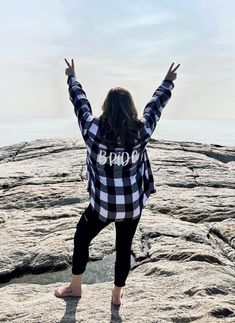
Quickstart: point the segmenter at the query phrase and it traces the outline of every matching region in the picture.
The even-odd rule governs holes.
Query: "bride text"
[[[119,153],[111,152],[107,157],[106,152],[107,151],[100,150],[99,154],[98,155],[98,162],[102,165],[104,165],[108,161],[110,166],[113,164],[117,164],[119,167],[120,165],[124,166],[128,164],[131,159],[132,164],[133,163],[135,162],[139,159],[139,155],[138,151],[134,150],[130,156],[128,152],[117,152]]]

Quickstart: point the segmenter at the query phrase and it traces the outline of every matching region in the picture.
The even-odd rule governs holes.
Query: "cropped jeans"
[[[84,273],[87,263],[89,259],[89,247],[90,243],[94,237],[98,235],[99,232],[109,224],[115,220],[109,218],[106,223],[98,219],[98,214],[96,210],[93,210],[90,203],[84,211],[80,219],[77,224],[76,231],[74,235],[74,247],[72,259],[72,274],[77,275]],[[126,219],[122,222],[115,222],[116,233],[115,250],[116,248],[115,275],[114,284],[118,287],[124,287],[131,265],[131,248],[132,242],[140,217],[133,219]]]

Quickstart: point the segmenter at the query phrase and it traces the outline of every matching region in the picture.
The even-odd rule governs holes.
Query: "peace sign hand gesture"
[[[175,73],[175,72],[180,65],[179,63],[172,71],[172,68],[174,64],[175,63],[172,63],[166,75],[164,80],[169,80],[174,81],[176,79],[177,75],[177,73]]]
[[[66,58],[64,59],[68,67],[65,69],[65,73],[68,77],[70,75],[75,76],[75,72],[74,61],[72,58],[71,63],[71,64],[68,62]]]

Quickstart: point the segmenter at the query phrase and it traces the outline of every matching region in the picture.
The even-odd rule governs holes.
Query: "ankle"
[[[69,288],[71,288],[73,290],[77,291],[81,291],[81,286],[73,284],[70,283]]]
[[[81,275],[72,275],[72,279],[70,285],[72,287],[76,288],[76,289],[80,288],[81,289],[82,280],[83,274],[79,274]]]
[[[113,285],[113,290],[116,292],[121,292],[123,287],[119,287],[114,284]]]

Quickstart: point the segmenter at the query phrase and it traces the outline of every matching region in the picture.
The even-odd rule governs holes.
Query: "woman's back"
[[[86,169],[88,183],[87,186],[91,206],[99,213],[99,219],[105,222],[109,219],[114,219],[115,222],[122,221],[128,218],[134,219],[140,216],[142,209],[145,205],[150,194],[156,192],[153,175],[146,148],[146,146],[161,116],[162,110],[164,108],[171,96],[171,91],[174,87],[174,83],[170,80],[164,79],[161,84],[154,92],[150,100],[144,108],[142,119],[138,119],[136,110],[129,92],[122,88],[111,89],[106,98],[102,107],[103,113],[100,118],[96,118],[92,113],[92,109],[81,84],[76,79],[75,75],[69,75],[67,81],[69,88],[70,99],[74,106],[74,111],[77,117],[78,123],[80,129],[87,148]]]

